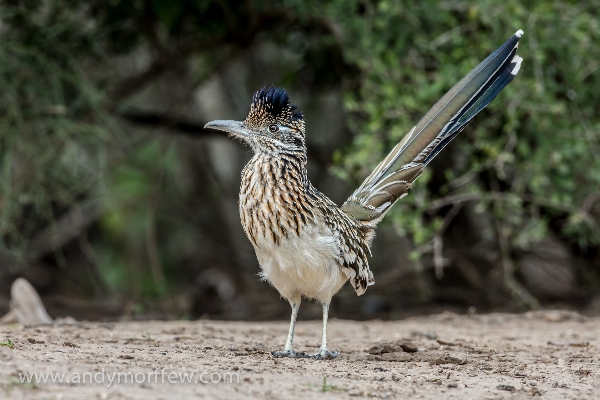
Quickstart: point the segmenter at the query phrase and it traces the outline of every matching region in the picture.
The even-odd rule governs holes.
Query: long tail
[[[520,69],[522,58],[516,55],[519,40],[524,32],[519,30],[499,48],[472,70],[435,104],[408,134],[404,137],[342,206],[343,210],[357,219],[373,227],[380,222],[384,215],[395,202],[406,195],[412,184],[420,175],[424,167],[484,108],[493,100],[506,85],[510,83]]]

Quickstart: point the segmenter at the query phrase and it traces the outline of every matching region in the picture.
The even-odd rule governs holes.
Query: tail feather
[[[420,175],[423,169],[481,110],[487,106],[516,75],[520,68],[522,58],[516,55],[519,40],[524,31],[519,30],[499,48],[472,70],[435,104],[417,124],[392,150],[344,204],[341,208],[355,218],[375,226],[395,202],[406,195],[412,184]],[[388,174],[389,170],[395,171]]]

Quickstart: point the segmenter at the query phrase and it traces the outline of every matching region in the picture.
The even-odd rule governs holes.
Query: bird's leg
[[[305,353],[295,353],[293,350],[293,343],[294,331],[298,312],[299,308],[299,302],[291,301],[290,302],[292,309],[291,319],[290,324],[289,331],[286,343],[283,351],[272,352],[271,354],[275,357],[285,357],[298,358],[305,357]]]
[[[321,347],[317,353],[309,355],[308,357],[318,359],[332,359],[338,357],[338,351],[332,352],[328,350],[327,345],[327,323],[328,319],[329,303],[322,303],[323,311],[323,334]]]

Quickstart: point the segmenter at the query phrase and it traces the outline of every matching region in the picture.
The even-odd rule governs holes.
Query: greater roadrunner
[[[292,311],[289,333],[284,350],[272,354],[281,357],[310,357],[321,359],[334,358],[339,353],[328,351],[326,333],[329,305],[332,297],[348,279],[359,296],[375,281],[367,260],[376,226],[395,202],[406,194],[425,166],[484,108],[488,105],[519,71],[523,59],[515,54],[523,31],[519,30],[498,49],[477,66],[436,103],[408,134],[401,140],[346,202],[340,207],[316,189],[308,179],[306,167],[305,122],[302,113],[291,103],[285,90],[275,87],[263,88],[254,94],[249,113],[244,121],[212,121],[204,127],[222,131],[250,146],[255,154],[242,171],[239,204],[241,221],[246,234],[253,245],[261,268],[261,277],[270,282],[291,305]],[[317,353],[311,355],[293,352],[294,328],[302,296],[320,301],[323,309],[323,328],[322,345]]]

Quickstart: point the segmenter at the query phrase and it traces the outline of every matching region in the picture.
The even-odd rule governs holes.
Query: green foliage
[[[165,183],[174,181],[179,170],[174,146],[165,145],[164,140],[154,140],[136,149],[129,157],[127,161],[114,168],[106,182],[107,190],[105,197],[108,207],[99,222],[101,237],[94,245],[98,259],[98,268],[108,286],[118,291],[125,292],[131,290],[145,298],[158,298],[168,292],[170,279],[165,280],[161,273],[145,267],[153,262],[162,270],[163,260],[171,258],[169,267],[182,261],[174,254],[168,254],[169,245],[159,248],[158,238],[151,234],[157,230],[157,225],[163,222],[158,216],[161,203],[166,203],[170,209],[173,205],[169,200],[178,193]],[[180,238],[177,237],[166,238],[167,245]],[[157,248],[157,254],[150,253],[149,248]],[[161,196],[165,188],[170,196]]]
[[[348,91],[344,99],[346,108],[352,117],[350,127],[356,134],[353,144],[342,154],[335,155],[338,166],[334,169],[341,177],[354,176],[357,181],[365,177],[380,160],[448,89],[518,29],[525,31],[518,53],[524,58],[522,70],[516,78],[500,95],[459,137],[451,148],[465,157],[458,168],[446,171],[447,183],[435,190],[428,186],[429,175],[425,175],[418,180],[409,198],[399,202],[389,214],[400,234],[409,233],[418,246],[432,239],[440,224],[429,213],[432,202],[441,195],[475,194],[472,199],[485,200],[489,193],[503,194],[491,198],[495,215],[504,227],[503,231],[514,248],[525,248],[548,234],[550,224],[558,228],[561,235],[580,247],[598,245],[599,236],[598,225],[600,210],[591,203],[584,209],[588,196],[600,188],[600,90],[600,76],[597,56],[600,52],[600,24],[597,17],[598,1],[580,3],[564,1],[524,2],[510,0],[505,2],[491,1],[472,3],[426,1],[420,2],[382,1],[378,2],[340,1],[331,6],[330,11],[344,28],[344,53],[347,62],[359,67],[361,80],[356,89]]]
[[[170,289],[167,279],[186,254],[180,247],[191,240],[172,235],[179,246],[167,244],[165,253],[157,249],[157,225],[167,223],[157,215],[159,207],[170,208],[184,188],[180,187],[163,203],[159,192],[167,186],[164,181],[181,166],[174,149],[157,140],[156,133],[139,132],[124,124],[120,112],[128,107],[128,98],[162,75],[158,72],[128,82],[126,74],[114,68],[114,60],[150,48],[150,56],[169,54],[157,69],[178,65],[195,54],[199,77],[204,80],[212,71],[216,50],[226,54],[253,23],[265,30],[270,26],[261,15],[269,5],[261,1],[240,9],[235,2],[214,2],[207,0],[81,2],[70,0],[44,1],[7,1],[2,3],[0,44],[0,254],[9,253],[16,262],[0,266],[0,272],[22,261],[34,261],[29,256],[37,251],[29,246],[50,226],[85,200],[97,198],[103,211],[99,221],[100,239],[94,241],[92,257],[109,288],[151,296],[160,296]],[[55,249],[59,260],[62,246],[67,243],[60,243]],[[161,266],[165,260],[169,261],[163,273]],[[181,235],[188,233],[183,227]]]
[[[171,290],[170,282],[180,275],[178,270],[195,245],[189,216],[172,222],[173,210],[186,200],[186,182],[180,175],[181,163],[174,148],[157,139],[160,135],[134,129],[124,123],[121,112],[128,109],[128,100],[160,77],[162,72],[181,65],[193,57],[198,81],[210,77],[218,65],[236,49],[248,47],[259,32],[267,32],[287,23],[282,9],[261,0],[240,8],[236,1],[187,0],[173,1],[162,0],[93,2],[89,3],[70,0],[26,1],[9,1],[2,2],[0,42],[0,258],[8,253],[12,262],[0,266],[0,272],[36,260],[37,252],[31,245],[60,219],[89,199],[99,199],[100,217],[90,217],[91,222],[97,222],[99,237],[92,240],[89,255],[109,288],[142,296],[157,297]],[[145,65],[135,71],[115,69],[115,60],[123,65],[148,62],[154,67],[151,74],[144,75]],[[73,237],[57,244],[49,243],[58,233],[45,238],[47,248],[52,248],[60,263],[62,249]],[[157,233],[164,225],[178,228],[165,241]],[[210,219],[214,210],[202,210],[204,219]],[[87,241],[86,232],[78,239]]]
[[[99,60],[102,56],[93,45],[97,32],[91,31],[80,19],[75,8],[56,1],[43,3],[25,2],[13,6],[3,5],[2,21],[4,25],[0,43],[0,113],[0,177],[0,237],[4,245],[17,251],[25,252],[28,239],[71,205],[97,181],[97,175],[105,154],[101,149],[107,141],[115,138],[110,132],[111,124],[101,108],[102,92],[89,83],[81,61]]]

